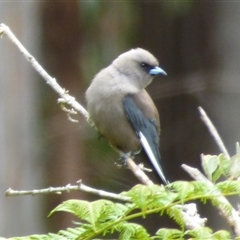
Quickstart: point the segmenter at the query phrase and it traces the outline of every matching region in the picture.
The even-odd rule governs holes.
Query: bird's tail
[[[140,141],[144,149],[152,164],[155,169],[165,185],[168,185],[170,183],[166,178],[164,174],[159,161],[160,161],[160,159],[158,160],[152,150],[146,138],[143,134],[142,132],[139,132]]]

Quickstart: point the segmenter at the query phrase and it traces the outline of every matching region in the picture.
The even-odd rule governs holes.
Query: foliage
[[[180,206],[188,202],[198,200],[202,202],[211,201],[213,205],[226,210],[230,214],[232,207],[228,202],[220,202],[215,199],[220,196],[239,195],[240,191],[240,180],[235,179],[239,176],[239,167],[240,151],[238,146],[236,155],[229,159],[222,154],[218,156],[202,155],[202,163],[206,176],[215,184],[210,184],[206,182],[196,181],[189,182],[185,181],[178,181],[171,184],[167,187],[160,185],[145,186],[140,184],[135,186],[127,192],[120,193],[131,198],[130,202],[123,203],[118,203],[103,199],[91,202],[75,199],[69,200],[64,202],[51,211],[50,216],[54,213],[61,211],[70,213],[76,216],[79,220],[75,228],[70,228],[60,231],[56,234],[49,233],[48,235],[34,235],[26,237],[16,237],[11,239],[17,240],[50,239],[83,239],[81,240],[94,239],[100,237],[108,237],[114,233],[118,235],[118,239],[123,240],[130,240],[171,239],[213,239],[211,240],[232,239],[230,233],[224,230],[213,232],[209,227],[201,227],[190,230],[185,230],[185,224],[183,215]],[[158,213],[160,217],[164,214],[170,217],[179,225],[179,229],[160,228],[153,237],[150,235],[145,227],[133,222],[135,219],[140,217],[145,218],[152,213]],[[227,180],[217,182],[221,176],[227,177]]]

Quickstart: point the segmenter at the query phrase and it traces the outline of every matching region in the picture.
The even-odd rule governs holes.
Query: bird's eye
[[[143,68],[146,68],[147,66],[147,64],[143,62],[139,65]]]

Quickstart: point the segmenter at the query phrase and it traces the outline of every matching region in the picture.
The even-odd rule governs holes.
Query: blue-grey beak
[[[149,72],[149,74],[153,76],[158,75],[160,75],[161,74],[166,76],[167,74],[164,70],[159,67],[155,66],[157,67],[152,68]]]

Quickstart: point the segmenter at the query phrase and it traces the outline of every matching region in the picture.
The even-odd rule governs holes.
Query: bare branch
[[[198,107],[198,109],[200,113],[202,121],[204,122],[207,127],[209,131],[213,137],[219,148],[222,153],[226,155],[229,160],[230,158],[230,156],[220,136],[218,132],[208,116],[207,115],[205,111],[204,111],[202,107]]]
[[[127,164],[130,169],[139,180],[141,182],[146,185],[151,186],[149,185],[153,185],[153,183],[141,169],[140,167],[136,165],[134,161],[130,158],[127,159]]]
[[[124,201],[130,201],[130,197],[124,196],[120,194],[116,194],[109,192],[97,189],[84,185],[81,180],[78,180],[76,185],[67,184],[66,186],[58,187],[51,187],[43,189],[29,190],[23,190],[17,191],[19,190],[14,190],[10,188],[5,192],[6,196],[14,196],[25,195],[29,195],[48,194],[54,193],[55,194],[62,194],[63,192],[78,191],[82,191],[90,193],[101,196],[102,197],[110,198],[112,199]]]
[[[41,66],[35,59],[24,47],[7,26],[3,24],[0,24],[0,33],[1,35],[5,34],[18,48],[19,50],[23,55],[30,63],[35,70],[41,75],[46,82],[46,83],[50,85],[55,92],[61,97],[61,102],[63,102],[71,106],[77,111],[84,116],[87,121],[89,122],[89,115],[87,111],[76,101],[74,97],[70,96],[67,91],[60,86],[57,82],[56,79],[51,77]]]
[[[214,197],[215,204],[214,205],[218,208],[221,213],[222,216],[226,219],[229,224],[234,230],[236,236],[240,236],[240,217],[238,213],[233,207],[230,203],[221,193],[214,185],[211,181],[210,181],[197,169],[183,164],[182,167],[193,179],[207,183],[210,189],[213,189],[214,193],[215,193],[220,196],[218,196]],[[228,205],[231,210],[232,211],[228,211],[228,208],[224,207],[224,206]]]

